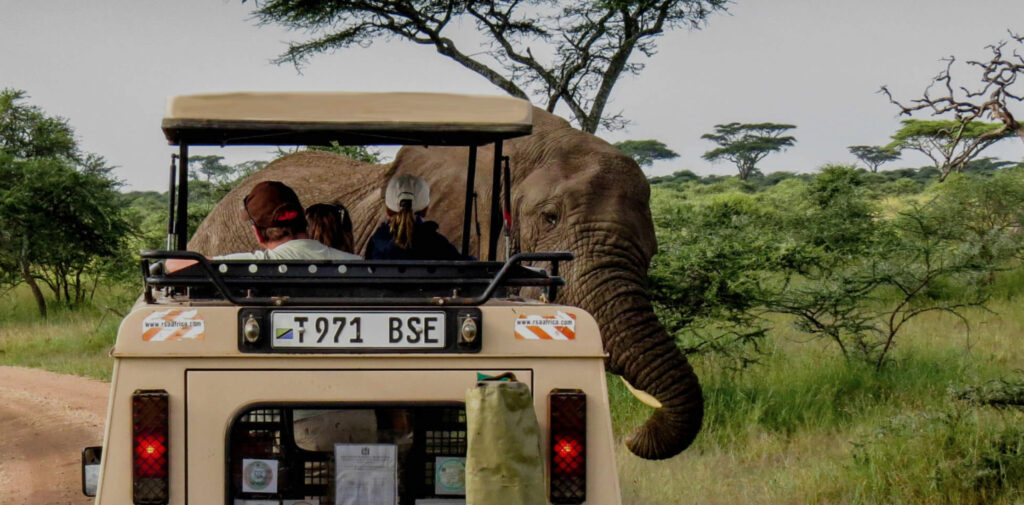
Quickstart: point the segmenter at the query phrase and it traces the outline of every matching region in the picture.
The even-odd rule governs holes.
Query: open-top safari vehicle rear
[[[564,252],[519,253],[495,262],[503,221],[499,192],[509,190],[502,173],[502,141],[531,133],[531,105],[513,98],[397,93],[243,93],[170,98],[162,128],[171,145],[178,145],[179,168],[171,167],[168,250],[142,252],[145,293],[122,323],[113,351],[114,369],[103,446],[83,450],[83,488],[101,504],[373,504],[432,505],[467,503],[467,492],[498,479],[505,488],[492,490],[507,503],[515,502],[516,486],[526,486],[549,503],[620,503],[600,336],[592,315],[576,307],[557,305],[559,263],[572,258]],[[490,240],[485,261],[283,261],[217,260],[186,251],[189,145],[324,145],[334,142],[344,145],[462,145],[470,149],[462,252],[467,253],[477,146],[495,144]],[[499,384],[526,393],[525,412],[502,412],[502,403],[466,402],[475,392]],[[536,480],[470,471],[519,464],[530,466],[530,444],[537,445]],[[514,292],[525,285],[545,290],[543,301],[519,299]],[[195,260],[196,264],[170,274],[162,265],[166,259]],[[529,425],[533,410],[540,432]]]

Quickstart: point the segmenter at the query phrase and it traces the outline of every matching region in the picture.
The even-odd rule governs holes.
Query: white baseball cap
[[[411,209],[414,212],[418,212],[426,208],[430,202],[430,192],[428,183],[422,178],[411,174],[403,174],[394,177],[390,180],[386,189],[385,198],[385,202],[388,209],[394,212],[398,212],[402,201],[408,200],[412,202]]]

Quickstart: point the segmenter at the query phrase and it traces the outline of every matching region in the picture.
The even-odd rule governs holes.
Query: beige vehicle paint
[[[168,392],[170,417],[168,441],[169,504],[224,503],[226,494],[226,438],[233,419],[250,405],[292,402],[407,404],[438,402],[462,402],[467,389],[475,386],[478,373],[493,375],[511,371],[531,388],[542,437],[542,447],[549,447],[547,393],[554,389],[580,389],[587,395],[586,504],[619,504],[619,495],[600,335],[593,317],[578,308],[534,303],[493,300],[481,307],[481,352],[470,354],[257,354],[240,352],[236,341],[239,306],[203,306],[138,303],[122,323],[112,354],[115,360],[97,505],[132,504],[132,393],[137,390],[163,389]],[[203,321],[203,331],[188,339],[145,340],[144,320],[176,306],[196,310],[193,320]],[[515,323],[519,316],[555,315],[558,311],[575,316],[575,334],[572,340],[525,339],[516,337]]]

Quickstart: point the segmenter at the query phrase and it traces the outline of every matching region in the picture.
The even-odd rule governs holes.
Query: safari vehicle
[[[399,93],[238,93],[171,97],[162,126],[180,164],[171,164],[168,250],[142,252],[143,295],[122,322],[112,354],[114,366],[103,446],[83,450],[83,490],[100,504],[362,504],[441,505],[464,503],[468,433],[467,391],[492,378],[513,378],[528,388],[539,427],[544,495],[550,503],[620,504],[599,329],[591,315],[576,307],[558,305],[559,264],[572,258],[567,252],[519,253],[497,262],[497,238],[503,225],[498,195],[502,188],[502,141],[531,133],[531,104],[513,98]],[[186,249],[189,146],[270,145],[322,145],[332,142],[348,145],[462,145],[470,149],[462,252],[467,252],[477,147],[495,144],[490,244],[486,261],[267,261],[208,259]],[[514,290],[527,285],[545,290],[543,301],[517,299]],[[190,267],[169,274],[162,264],[167,259],[196,260]],[[483,448],[490,457],[502,458],[503,447]],[[513,444],[519,433],[508,433]]]

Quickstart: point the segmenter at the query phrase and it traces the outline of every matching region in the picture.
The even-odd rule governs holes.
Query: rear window
[[[404,505],[432,505],[465,503],[464,471],[466,448],[466,417],[464,404],[358,405],[321,404],[253,406],[237,417],[231,425],[228,440],[228,505],[275,503],[283,505],[337,505],[396,502],[388,496],[397,496],[397,503]]]

